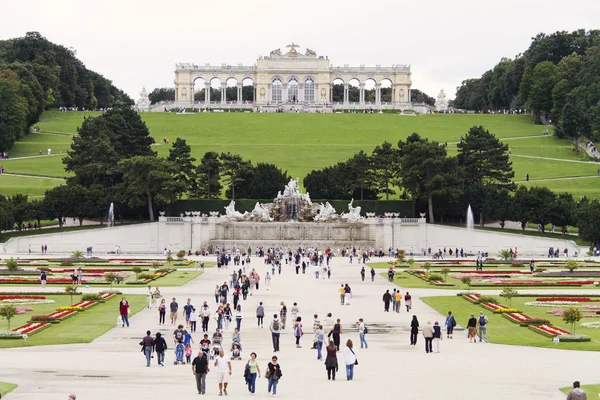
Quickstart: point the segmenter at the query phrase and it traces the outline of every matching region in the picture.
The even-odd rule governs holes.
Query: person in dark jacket
[[[163,366],[164,366],[164,358],[165,352],[167,349],[167,344],[165,340],[162,336],[160,332],[158,332],[154,341],[154,350],[157,354],[157,359],[158,365]]]
[[[384,311],[386,312],[390,312],[389,311],[390,302],[392,301],[392,296],[389,292],[387,289],[383,296],[384,307]]]
[[[411,327],[410,345],[416,345],[417,341],[419,325],[416,315],[413,315],[413,317],[410,325]]]
[[[127,327],[130,327],[128,319],[129,313],[129,305],[127,300],[123,297],[119,305],[119,311],[121,316],[122,322],[122,327],[126,326],[125,325],[126,323]]]
[[[326,357],[325,364],[327,372],[328,380],[335,380],[335,377],[337,370],[338,372],[337,348],[333,341],[329,341],[329,344],[326,349]]]

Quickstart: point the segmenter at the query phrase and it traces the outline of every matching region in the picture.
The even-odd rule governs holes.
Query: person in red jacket
[[[122,327],[126,326],[124,325],[126,324],[128,328],[130,325],[128,320],[129,310],[129,305],[125,297],[123,297],[120,303],[119,307],[120,313],[122,320]]]

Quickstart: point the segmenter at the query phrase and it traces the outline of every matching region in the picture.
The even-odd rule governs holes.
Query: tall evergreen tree
[[[206,152],[200,161],[200,163],[196,168],[195,174],[196,179],[192,186],[190,194],[196,198],[205,198],[209,199],[214,198],[219,198],[222,190],[219,155],[215,152]]]
[[[233,154],[229,153],[221,153],[220,157],[221,165],[221,174],[225,177],[226,181],[229,186],[227,192],[229,197],[234,200],[236,194],[235,192],[236,186],[240,185],[248,176],[248,171],[252,169],[252,165],[250,161],[246,161],[239,155]]]
[[[191,147],[187,144],[185,139],[178,138],[173,142],[171,150],[170,148],[167,160],[173,163],[178,167],[179,171],[175,179],[182,184],[186,193],[190,190],[196,178],[195,173],[194,162],[197,160],[191,156]]]
[[[389,201],[389,194],[394,194],[395,192],[390,187],[391,182],[395,181],[398,165],[398,150],[392,147],[391,143],[385,142],[380,146],[376,146],[372,153],[371,159],[374,175],[374,179],[378,186],[378,191],[385,193],[385,199]]]

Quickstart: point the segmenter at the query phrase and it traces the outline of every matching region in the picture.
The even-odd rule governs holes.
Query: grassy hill
[[[161,156],[167,155],[170,146],[161,144],[165,136],[172,142],[178,137],[185,139],[192,148],[192,155],[198,159],[207,151],[238,153],[254,162],[260,161],[274,163],[294,176],[302,178],[311,171],[345,160],[361,149],[370,153],[375,146],[386,140],[394,144],[414,132],[441,142],[447,142],[451,154],[456,151],[456,144],[471,126],[482,125],[510,146],[517,181],[523,180],[528,172],[531,180],[528,184],[546,186],[558,191],[570,191],[577,196],[584,194],[595,196],[600,194],[597,178],[599,165],[589,162],[582,154],[576,154],[568,141],[542,135],[543,127],[534,125],[529,116],[517,115],[427,115],[412,117],[389,114],[265,114],[243,113],[209,113],[180,115],[169,113],[147,113],[141,115],[158,144],[154,147]],[[39,124],[42,133],[30,135],[17,143],[10,153],[11,158],[34,156],[30,158],[13,159],[2,162],[6,172],[59,178],[67,176],[62,164],[62,159],[84,117],[98,115],[92,112],[66,112],[51,111],[44,113]],[[33,178],[20,178],[23,193],[37,194],[47,187],[61,182],[56,180],[43,183]],[[5,193],[4,177],[0,177],[0,193]],[[10,191],[19,191],[19,185],[12,184]],[[52,156],[46,156],[48,147],[52,149]]]

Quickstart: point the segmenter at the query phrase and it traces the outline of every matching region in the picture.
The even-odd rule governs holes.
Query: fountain
[[[108,226],[114,226],[114,204],[111,202],[108,213]]]
[[[472,231],[474,228],[474,216],[472,210],[471,205],[469,204],[467,212],[467,229],[468,231]]]

